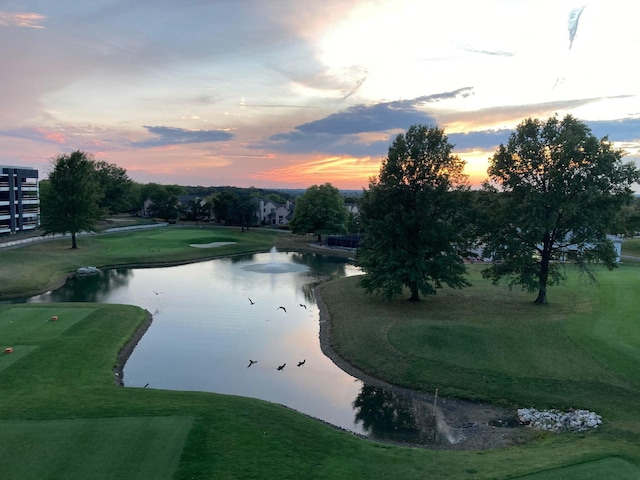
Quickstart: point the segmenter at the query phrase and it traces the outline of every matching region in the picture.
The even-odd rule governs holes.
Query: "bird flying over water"
[[[301,307],[305,309],[307,309],[307,306],[304,304],[300,304],[300,308]]]
[[[248,298],[249,301],[251,305],[253,305],[256,303],[250,298]]]
[[[286,363],[283,364],[277,367],[277,370],[283,370],[286,365]]]
[[[299,367],[305,364],[306,360],[305,358],[303,361],[298,362],[297,366]]]
[[[250,359],[249,362],[250,362],[248,366],[247,367],[247,368],[251,367],[254,363],[257,363],[257,361],[254,361]]]
[[[286,311],[285,307],[281,306],[276,309],[276,310],[281,309],[286,313]]]
[[[163,292],[158,292],[154,290],[152,290],[155,295],[159,295],[165,293]]]

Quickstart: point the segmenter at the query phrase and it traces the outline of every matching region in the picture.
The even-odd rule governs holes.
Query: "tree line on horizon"
[[[198,195],[207,193],[208,211],[218,219],[248,227],[256,194],[279,203],[295,199],[296,206],[290,226],[292,233],[321,235],[351,232],[361,235],[355,263],[367,274],[359,282],[366,292],[392,299],[408,290],[410,300],[433,294],[443,287],[462,288],[468,286],[465,261],[475,249],[491,261],[482,274],[496,284],[503,279],[537,295],[535,303],[547,304],[547,289],[565,279],[564,262],[570,262],[592,277],[594,263],[611,269],[616,267],[616,252],[608,234],[632,234],[640,229],[640,205],[631,188],[640,180],[640,172],[632,162],[623,163],[623,150],[615,149],[607,137],[597,139],[584,123],[569,114],[560,120],[557,116],[544,120],[526,118],[489,159],[488,176],[480,189],[472,190],[464,173],[465,162],[455,155],[443,128],[415,124],[394,139],[376,177],[372,177],[360,196],[346,199],[358,204],[359,215],[349,215],[345,207],[345,196],[330,183],[310,186],[302,195],[288,197],[288,192],[230,187],[196,187]],[[49,180],[41,182],[42,228],[49,233],[72,233],[72,248],[76,248],[75,233],[92,229],[99,215],[117,212],[141,199],[151,198],[158,217],[175,215],[177,195],[188,193],[188,187],[152,184],[141,185],[129,180],[124,169],[94,159],[92,155],[79,151],[57,157]],[[198,216],[198,205],[192,205],[191,212]]]

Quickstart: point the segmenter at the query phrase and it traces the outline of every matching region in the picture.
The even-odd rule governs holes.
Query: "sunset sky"
[[[487,161],[500,143],[506,142],[511,129],[528,117],[541,118],[570,113],[587,123],[598,137],[606,136],[627,152],[626,160],[640,161],[640,81],[637,74],[637,54],[640,50],[640,3],[629,0],[576,1],[572,0],[396,0],[388,1],[326,0],[319,2],[292,0],[48,0],[7,0],[0,2],[0,164],[35,167],[45,179],[55,156],[80,149],[126,169],[134,181],[184,185],[298,188],[329,182],[342,189],[366,188],[370,176],[377,174],[394,136],[416,123],[442,126],[475,184],[486,176]]]

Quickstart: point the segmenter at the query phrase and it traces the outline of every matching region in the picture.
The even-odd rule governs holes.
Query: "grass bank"
[[[329,307],[332,324],[332,348],[353,365],[370,374],[401,386],[432,392],[438,387],[440,394],[518,407],[555,408],[583,408],[595,411],[605,417],[605,426],[600,431],[583,435],[542,435],[550,462],[557,456],[554,450],[559,442],[576,454],[591,455],[603,448],[610,449],[610,455],[622,451],[633,464],[640,464],[640,449],[631,446],[640,444],[640,419],[637,413],[637,400],[640,393],[640,324],[637,320],[640,270],[637,266],[623,266],[611,272],[598,272],[599,283],[595,286],[575,272],[570,272],[566,285],[552,288],[549,293],[551,304],[544,306],[534,305],[530,294],[492,285],[480,277],[481,266],[472,265],[469,277],[474,286],[461,291],[443,290],[437,296],[415,303],[400,299],[385,301],[362,294],[357,277],[339,279],[320,286],[319,291]]]
[[[459,291],[444,290],[423,302],[410,303],[400,299],[386,303],[364,294],[356,285],[357,278],[338,279],[319,287],[333,321],[333,347],[356,366],[391,383],[468,398],[514,406],[590,408],[603,416],[604,424],[599,431],[575,434],[540,434],[533,443],[512,448],[475,452],[433,451],[370,443],[274,404],[251,399],[213,394],[114,387],[113,371],[119,350],[145,320],[145,313],[136,307],[94,304],[0,305],[0,348],[14,348],[12,354],[0,354],[0,468],[3,478],[129,478],[133,479],[244,478],[340,479],[413,478],[637,478],[640,473],[640,425],[636,410],[640,384],[640,322],[635,321],[638,304],[636,293],[640,269],[629,266],[599,274],[600,285],[591,287],[579,275],[571,275],[568,284],[550,289],[550,306],[532,306],[530,296],[485,282],[474,265],[470,274],[473,287]],[[32,280],[23,282],[21,293],[48,289],[32,282],[58,281],[80,265],[153,264],[172,263],[292,245],[309,249],[307,239],[271,231],[253,230],[247,234],[230,228],[172,228],[83,238],[77,251],[70,250],[67,242],[49,242],[0,253],[0,292],[12,288],[13,277],[20,268],[32,271]],[[237,245],[207,251],[188,244],[237,240]],[[7,266],[10,257],[17,253],[22,260]]]

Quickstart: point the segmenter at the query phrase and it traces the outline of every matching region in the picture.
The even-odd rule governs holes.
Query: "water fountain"
[[[309,270],[308,266],[291,262],[287,260],[286,254],[279,253],[274,245],[269,252],[270,257],[268,263],[261,263],[257,262],[241,267],[245,270],[255,272],[276,274],[285,273],[292,273],[303,272]]]

